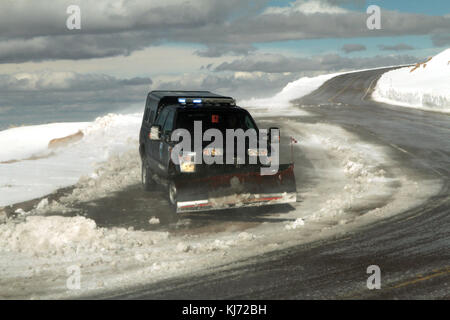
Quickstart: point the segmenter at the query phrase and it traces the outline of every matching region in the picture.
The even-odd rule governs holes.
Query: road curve
[[[314,114],[309,121],[336,124],[367,139],[391,147],[393,155],[410,173],[422,178],[438,179],[443,183],[440,192],[419,207],[367,226],[347,235],[274,252],[237,263],[219,270],[211,270],[205,275],[174,279],[139,287],[132,290],[95,298],[145,299],[339,299],[366,298],[370,299],[419,298],[450,299],[450,116],[442,114],[392,106],[375,102],[369,98],[378,78],[388,69],[379,69],[342,75],[330,80],[313,93],[295,102]],[[380,290],[368,290],[366,286],[367,275],[366,268],[374,264],[380,266],[382,274],[382,286]]]

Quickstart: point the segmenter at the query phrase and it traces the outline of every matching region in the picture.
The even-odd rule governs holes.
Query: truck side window
[[[162,128],[167,117],[167,115],[169,111],[167,108],[164,108],[160,113],[156,121],[155,125],[160,125]]]
[[[175,110],[173,109],[171,109],[168,114],[167,118],[164,124],[163,131],[164,132],[170,132],[173,130],[174,120]]]
[[[249,116],[247,114],[245,117],[245,125],[247,129],[255,129],[253,122]]]
[[[151,123],[153,121],[154,115],[154,111],[153,110],[149,113],[150,115],[148,121],[149,122]]]

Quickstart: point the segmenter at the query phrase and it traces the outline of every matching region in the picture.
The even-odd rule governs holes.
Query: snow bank
[[[281,116],[279,115],[287,116],[307,116],[311,114],[298,108],[292,108],[291,101],[302,97],[316,90],[324,83],[330,79],[338,75],[338,73],[334,74],[329,74],[312,77],[304,77],[289,83],[277,94],[275,96],[268,98],[253,98],[248,100],[238,101],[238,104],[243,107],[248,109],[254,117]]]
[[[113,155],[106,161],[98,165],[92,174],[82,176],[75,185],[75,187],[71,194],[60,199],[60,203],[69,204],[79,201],[87,201],[107,196],[114,192],[124,189],[124,188],[140,182],[141,166],[137,143],[130,144],[134,149],[122,153]]]
[[[30,126],[18,127],[0,131],[0,162],[16,161],[36,157],[41,157],[49,154],[48,144],[52,139],[64,137],[74,134],[80,130],[85,129],[89,124],[85,122],[79,122],[69,123],[58,123]]]
[[[450,49],[447,49],[438,55],[425,62],[416,65],[395,70],[386,73],[380,78],[372,95],[373,99],[380,102],[392,104],[407,107],[441,112],[450,113]]]
[[[24,222],[18,223],[10,222],[6,224],[0,225],[0,243],[3,245],[1,251],[7,251],[22,252],[38,256],[79,254],[83,253],[115,251],[116,255],[118,251],[124,251],[145,246],[150,246],[162,240],[168,239],[168,232],[158,232],[154,231],[144,232],[129,230],[122,228],[104,229],[106,228],[98,228],[93,220],[84,217],[42,216],[28,216]]]
[[[371,69],[365,69],[353,71],[349,71],[331,74],[326,74],[313,77],[304,77],[289,83],[278,93],[274,96],[269,98],[254,98],[247,100],[238,101],[238,104],[243,107],[250,109],[255,116],[277,116],[281,115],[286,116],[304,116],[309,115],[309,113],[298,108],[292,108],[292,101],[303,97],[311,93],[316,90],[329,80],[340,75],[345,74],[379,69],[381,68],[375,68]]]
[[[21,209],[16,210],[17,214],[23,217],[42,214],[63,214],[80,210],[73,210],[73,205],[77,203],[84,202],[109,196],[113,193],[124,189],[140,182],[140,157],[138,153],[137,146],[131,150],[112,155],[108,160],[97,164],[92,173],[88,175],[82,175],[73,185],[73,190],[66,195],[59,197],[58,201],[53,201],[49,202],[47,198],[42,199],[33,209],[27,212]],[[156,224],[154,218],[150,224]]]
[[[291,101],[302,97],[312,92],[320,87],[324,83],[330,79],[335,77],[339,75],[339,73],[334,74],[330,74],[322,75],[315,77],[304,77],[292,82],[288,83],[279,93],[272,97],[259,99],[253,98],[249,100],[241,101],[240,104],[244,107],[262,107],[285,108],[291,106]]]
[[[62,187],[73,185],[79,181],[80,177],[86,176],[95,178],[99,175],[95,171],[100,162],[112,159],[103,169],[111,172],[116,170],[113,156],[123,154],[131,150],[137,152],[138,144],[137,140],[142,118],[141,114],[122,115],[118,114],[110,114],[97,118],[93,123],[65,123],[16,128],[10,129],[0,132],[0,144],[4,150],[0,150],[1,159],[7,162],[0,163],[0,207],[46,195]],[[80,130],[83,134],[81,140],[56,148],[48,148],[49,141],[76,133]],[[94,183],[85,178],[81,183]],[[125,183],[129,181],[126,177],[122,177]],[[110,183],[119,183],[117,180]],[[13,159],[18,161],[8,161]]]

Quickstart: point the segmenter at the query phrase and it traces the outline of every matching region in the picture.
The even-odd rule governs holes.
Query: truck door
[[[163,138],[161,134],[160,138],[160,140],[149,140],[150,147],[149,150],[150,151],[149,158],[150,165],[152,166],[152,169],[158,171],[156,172],[161,172],[163,168],[160,167],[160,149],[163,142]],[[152,125],[159,125],[161,128],[161,132],[162,134],[162,129],[163,127],[169,111],[168,108],[164,108],[159,114],[156,119],[155,123]]]
[[[140,132],[139,143],[140,141],[140,146],[143,146],[145,150],[146,149],[147,149],[151,124],[150,119],[151,112],[149,108],[146,108],[144,114],[141,128]],[[147,155],[148,154],[144,155],[147,156]]]
[[[170,108],[166,119],[164,124],[162,128],[162,135],[159,153],[160,155],[159,161],[161,166],[165,167],[164,173],[167,174],[168,172],[167,168],[168,168],[170,160],[170,155],[172,143],[171,142],[171,136],[174,126],[175,110],[174,108]]]

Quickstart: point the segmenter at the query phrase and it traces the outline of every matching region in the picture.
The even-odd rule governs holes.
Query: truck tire
[[[146,191],[151,191],[153,187],[154,183],[151,177],[152,175],[150,170],[146,164],[146,162],[144,158],[142,162],[141,173],[141,178],[143,189]]]
[[[170,181],[168,188],[168,197],[169,203],[173,210],[176,212],[177,204],[177,190],[174,182],[172,181]]]

